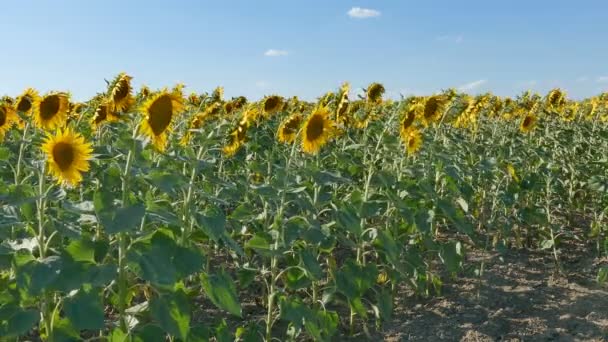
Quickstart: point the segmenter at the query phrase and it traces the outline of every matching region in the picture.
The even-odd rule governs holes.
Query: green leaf
[[[209,275],[202,273],[201,278],[202,285],[205,292],[210,299],[217,307],[227,311],[235,316],[242,317],[242,310],[238,298],[235,285],[233,281],[227,273],[222,269],[218,274]]]
[[[462,266],[462,264],[464,257],[462,249],[462,244],[459,242],[449,242],[442,245],[439,254],[442,261],[446,266],[449,272],[453,273],[459,271]]]
[[[39,311],[33,309],[27,310],[23,310],[19,309],[7,320],[6,327],[0,325],[0,329],[1,335],[8,337],[15,336],[20,336],[26,333],[31,330],[34,325],[39,321],[40,317]]]
[[[191,316],[189,304],[189,300],[186,294],[181,289],[172,293],[164,294],[160,296],[152,298],[150,302],[150,313],[154,320],[159,323],[160,327],[169,334],[176,336],[182,339],[186,339],[189,333]]]
[[[350,205],[346,204],[336,212],[335,217],[337,224],[345,230],[351,233],[358,238],[362,234],[361,219],[358,214],[356,209]]]
[[[201,325],[198,325],[191,327],[188,337],[186,341],[187,342],[207,342],[209,341],[211,336],[211,332],[209,328],[207,326]]]
[[[603,284],[607,282],[608,280],[608,267],[602,267],[598,272],[597,281],[601,284]]]
[[[65,250],[70,257],[75,261],[89,262],[94,263],[96,262],[95,257],[95,253],[96,245],[93,241],[85,239],[79,240],[72,240]]]
[[[323,271],[317,259],[309,249],[305,249],[300,251],[300,257],[304,266],[306,270],[312,278],[314,280],[320,280],[323,276]]]
[[[337,290],[345,295],[350,300],[361,298],[366,291],[372,287],[377,278],[378,271],[376,265],[371,263],[364,266],[357,264],[353,259],[348,259],[340,270],[336,274],[336,282]]]
[[[165,342],[166,340],[165,333],[163,329],[156,325],[151,324],[147,324],[141,327],[137,327],[133,334],[133,342]]]
[[[174,264],[181,278],[185,278],[186,277],[197,272],[201,271],[205,262],[204,256],[197,250],[193,248],[188,248],[180,246],[177,246],[175,250],[174,260]]]
[[[81,288],[74,296],[66,299],[64,304],[64,308],[66,315],[75,328],[79,330],[96,330],[104,328],[104,311],[99,289],[87,289]]]
[[[103,212],[98,215],[107,234],[116,234],[116,233],[132,231],[138,228],[141,223],[141,221],[145,214],[145,207],[143,203],[138,203],[124,208],[120,208],[107,212]]]

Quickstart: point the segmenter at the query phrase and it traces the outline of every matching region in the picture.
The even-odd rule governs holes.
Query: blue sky
[[[500,95],[514,95],[528,89],[545,92],[553,87],[563,87],[572,97],[581,98],[608,90],[608,0],[553,1],[529,0],[492,1],[470,0],[392,1],[290,0],[164,1],[23,0],[3,2],[0,17],[3,50],[0,60],[0,94],[16,95],[29,85],[40,90],[70,90],[76,99],[83,100],[104,89],[105,81],[123,70],[132,75],[136,86],[143,84],[156,88],[184,82],[188,91],[211,91],[216,85],[224,85],[227,96],[244,95],[255,98],[272,92],[312,99],[348,80],[356,89],[376,80],[386,85],[389,97],[404,94],[428,94],[450,87],[459,87],[474,93],[490,91]]]

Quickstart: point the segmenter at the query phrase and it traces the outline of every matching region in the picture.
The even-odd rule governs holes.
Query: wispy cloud
[[[284,50],[272,49],[268,49],[264,54],[265,56],[270,57],[275,57],[286,56],[290,53],[288,51]]]
[[[587,76],[580,76],[582,77],[578,77],[576,80],[576,82],[585,82],[589,80],[589,77]]]
[[[261,80],[263,81],[257,81],[255,84],[256,87],[262,89],[267,88],[269,85],[270,84],[266,81],[265,81]]]
[[[596,81],[599,83],[608,83],[608,76],[599,76]]]
[[[481,86],[487,82],[488,81],[484,79],[480,79],[460,86],[458,88],[459,91],[470,91],[476,89]]]
[[[377,17],[381,15],[381,12],[377,10],[364,8],[357,7],[353,7],[346,13],[352,18],[363,19],[368,18]]]
[[[442,41],[451,42],[457,44],[459,44],[463,42],[464,40],[464,35],[460,34],[456,35],[445,35],[437,36],[435,39],[438,41]]]

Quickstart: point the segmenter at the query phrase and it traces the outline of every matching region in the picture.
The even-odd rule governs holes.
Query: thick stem
[[[118,242],[119,246],[118,255],[118,291],[119,301],[118,305],[120,320],[120,326],[124,333],[128,331],[128,327],[126,319],[127,293],[126,253],[127,251],[127,235],[123,232],[118,233]],[[123,175],[122,190],[122,204],[123,208],[127,206],[129,183],[130,173],[130,169],[133,157],[133,147],[128,153],[125,168]]]

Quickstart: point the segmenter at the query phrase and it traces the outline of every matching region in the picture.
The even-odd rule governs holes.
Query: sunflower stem
[[[118,302],[120,327],[123,332],[127,332],[128,328],[126,319],[127,293],[126,253],[127,251],[127,235],[123,232],[118,233],[118,242],[119,246],[118,255],[118,290],[119,304]],[[127,206],[129,183],[131,165],[133,157],[134,143],[129,152],[128,152],[123,176],[122,189],[122,207],[124,208]]]
[[[29,126],[29,122],[26,122],[25,125],[21,142],[20,144],[18,157],[15,174],[15,185],[19,184],[22,167],[21,166],[22,164],[25,147],[25,141],[27,134]]]

